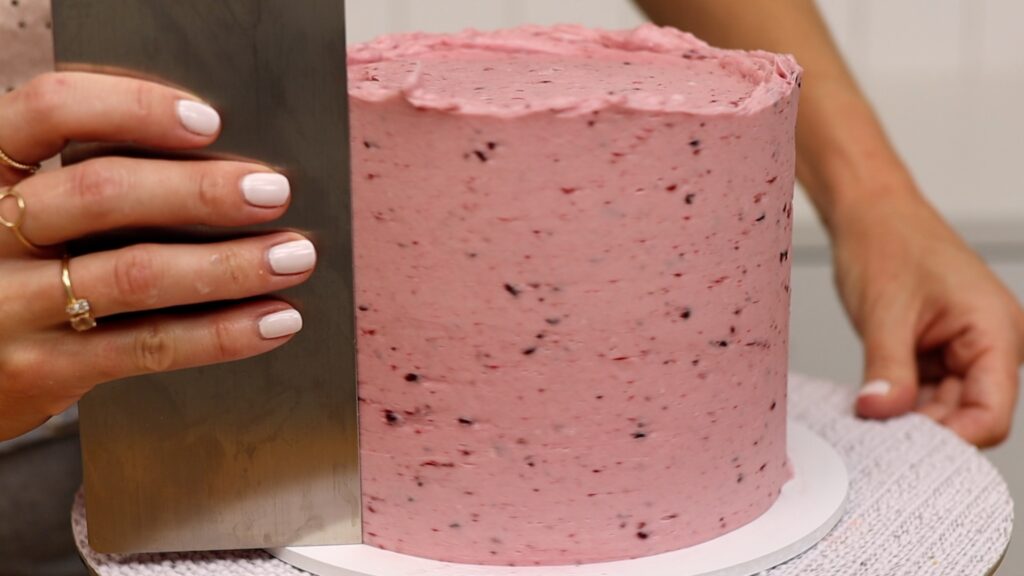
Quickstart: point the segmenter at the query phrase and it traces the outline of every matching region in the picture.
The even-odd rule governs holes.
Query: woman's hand
[[[991,446],[1005,439],[1010,430],[1018,388],[1018,369],[1024,354],[1024,315],[1018,302],[981,259],[966,246],[916,190],[908,176],[890,189],[860,195],[836,209],[832,232],[839,290],[848,312],[866,347],[866,383],[857,402],[857,411],[862,417],[887,418],[916,409],[951,428],[966,440],[980,446]]]
[[[266,298],[200,313],[176,314],[160,311],[171,306],[254,297],[300,284],[309,277],[316,260],[313,245],[298,234],[279,233],[207,245],[141,245],[71,258],[69,270],[77,298],[88,299],[100,326],[87,332],[75,332],[68,325],[59,246],[76,238],[123,228],[201,225],[230,227],[268,222],[284,214],[291,195],[286,179],[257,164],[222,161],[161,161],[109,157],[35,175],[0,166],[0,194],[11,186],[26,202],[20,231],[31,244],[48,248],[43,254],[23,245],[11,230],[0,228],[0,441],[25,433],[66,409],[97,384],[130,376],[229,361],[264,353],[284,344],[301,326],[301,316],[285,303]],[[33,164],[58,154],[68,141],[130,142],[163,149],[198,149],[215,141],[221,125],[217,112],[191,95],[168,87],[127,78],[79,73],[56,73],[40,76],[21,88],[0,97],[0,149],[19,163]],[[14,196],[0,202],[0,217],[13,222],[20,213]],[[127,312],[142,312],[127,318],[109,318]]]

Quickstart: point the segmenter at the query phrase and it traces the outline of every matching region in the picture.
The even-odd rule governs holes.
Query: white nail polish
[[[298,332],[302,329],[303,323],[301,315],[298,311],[291,309],[267,315],[259,320],[259,329],[261,337],[265,339],[275,339],[294,334]]]
[[[271,173],[254,173],[244,177],[241,182],[241,189],[246,200],[250,205],[269,208],[282,206],[288,201],[290,194],[290,185],[288,179],[281,174]]]
[[[872,396],[885,396],[889,394],[892,388],[892,386],[890,382],[883,380],[874,380],[865,384],[861,389],[859,393],[859,397]]]
[[[268,255],[271,268],[275,273],[283,275],[303,273],[313,269],[316,263],[316,251],[314,245],[309,240],[299,240],[278,245],[271,248]]]
[[[182,124],[188,131],[201,136],[211,136],[215,134],[219,131],[221,122],[220,115],[211,107],[200,102],[185,100],[179,100],[176,107],[178,116]]]

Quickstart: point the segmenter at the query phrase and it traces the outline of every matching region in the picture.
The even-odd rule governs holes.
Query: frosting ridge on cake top
[[[632,30],[618,31],[596,30],[570,24],[552,27],[530,26],[487,32],[468,30],[452,35],[416,33],[389,36],[353,47],[349,54],[349,80],[351,97],[371,102],[403,97],[414,107],[477,115],[515,117],[538,112],[556,112],[571,116],[610,108],[700,114],[753,114],[788,96],[799,81],[800,68],[791,56],[758,51],[752,52],[714,48],[686,32],[648,24]]]

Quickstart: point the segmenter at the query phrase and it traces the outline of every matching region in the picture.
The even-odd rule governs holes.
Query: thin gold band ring
[[[33,174],[41,168],[41,164],[27,164],[16,161],[7,154],[0,148],[0,163],[16,170]]]

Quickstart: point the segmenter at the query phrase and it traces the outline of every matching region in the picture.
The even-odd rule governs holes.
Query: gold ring
[[[23,223],[26,210],[26,203],[24,197],[13,187],[0,190],[0,204],[4,200],[9,197],[13,198],[16,202],[18,213],[14,220],[8,220],[0,214],[0,226],[10,229],[17,239],[25,246],[31,250],[38,253],[45,253],[44,249],[34,244],[25,237],[21,230],[21,224]]]
[[[32,164],[25,164],[17,161],[12,158],[1,149],[0,150],[0,164],[3,164],[13,169],[32,174],[36,173],[41,167],[40,163]]]
[[[80,299],[75,296],[71,281],[69,265],[70,263],[70,257],[66,254],[62,259],[61,271],[62,281],[67,297],[67,302],[65,310],[69,317],[71,327],[79,332],[83,332],[95,328],[97,324],[95,319],[92,314],[91,305],[87,299]]]

